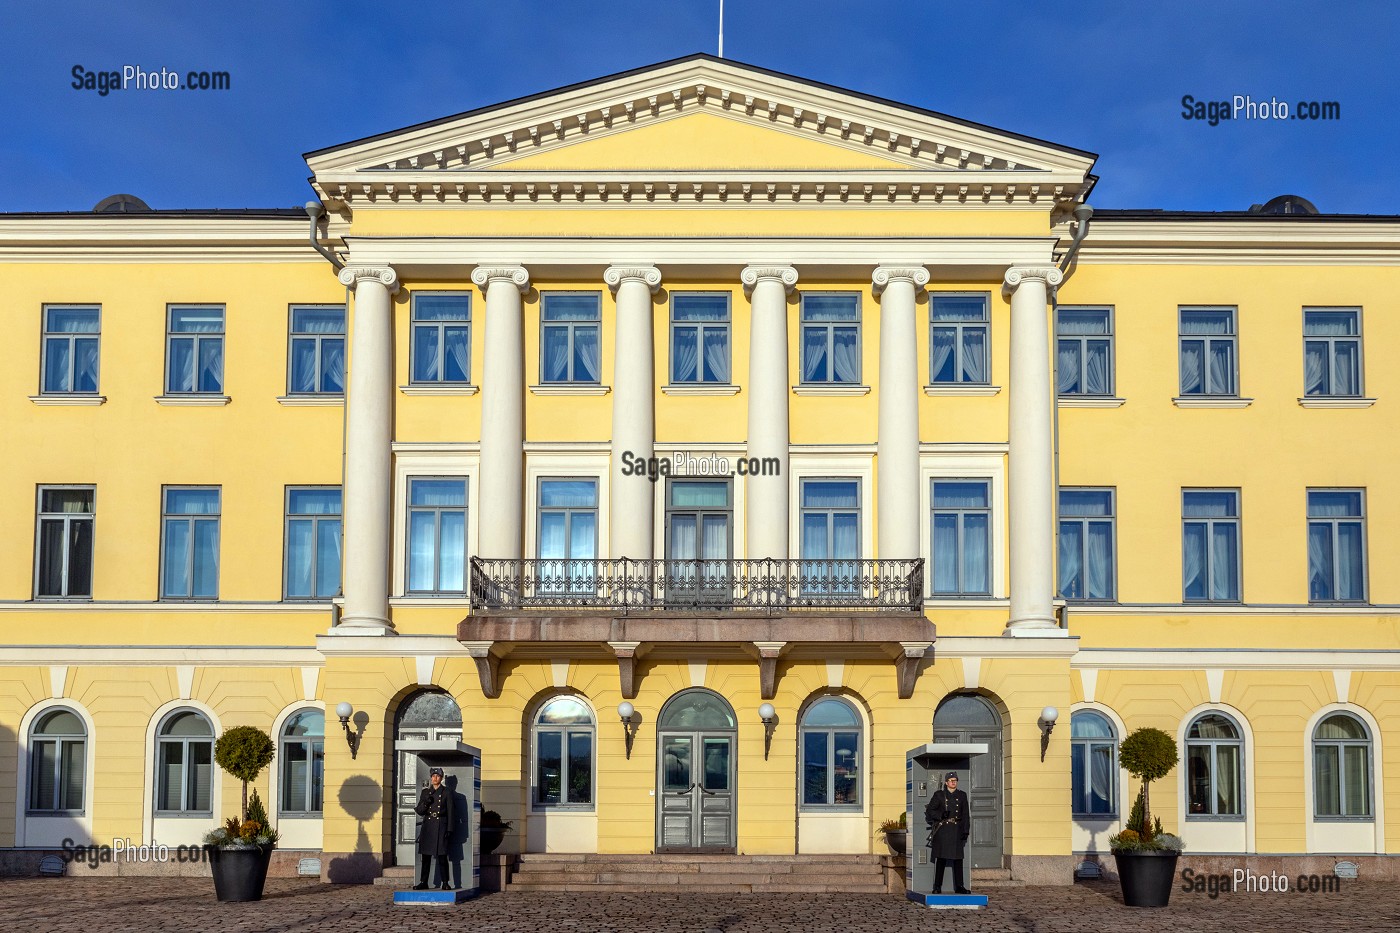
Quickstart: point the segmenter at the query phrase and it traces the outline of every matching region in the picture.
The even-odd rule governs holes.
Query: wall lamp
[[[617,710],[624,729],[626,758],[630,760],[630,756],[638,726],[634,719],[635,709],[632,703],[625,700],[619,704]]]
[[[1044,761],[1051,733],[1058,718],[1058,710],[1052,706],[1046,706],[1041,712],[1038,723],[1041,731],[1041,761]]]
[[[771,744],[776,722],[776,711],[772,704],[766,702],[761,704],[758,711],[765,728],[764,759],[768,760]]]
[[[354,712],[353,706],[349,702],[341,701],[336,708],[336,714],[339,718],[345,733],[352,759],[356,758],[360,741],[360,736],[357,731],[351,729],[350,719]]]

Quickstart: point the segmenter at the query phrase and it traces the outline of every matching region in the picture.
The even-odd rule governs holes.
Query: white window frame
[[[874,462],[870,454],[808,454],[793,452],[789,460],[789,502],[797,505],[789,510],[789,557],[794,560],[801,560],[801,494],[803,480],[837,479],[846,481],[855,480],[858,484],[860,523],[860,556],[876,556],[873,536],[874,482]],[[742,528],[742,495],[749,483],[737,481],[733,484],[735,527],[735,557],[744,556],[738,550]],[[893,559],[914,557],[918,555],[887,555]],[[733,465],[736,455],[727,455]]]
[[[985,451],[930,451],[921,453],[919,478],[920,556],[925,560],[924,594],[925,604],[965,607],[978,605],[1003,606],[1007,597],[1007,498],[1005,461],[1007,444],[990,444]],[[960,480],[967,477],[983,478],[991,480],[991,578],[992,592],[990,597],[956,596],[945,597],[932,591],[932,480]]]
[[[415,478],[451,477],[467,479],[467,587],[470,588],[470,558],[478,553],[479,513],[480,465],[479,445],[438,445],[425,450],[422,445],[394,445],[394,486],[392,592],[390,606],[413,605],[431,606],[469,604],[468,593],[439,595],[407,593],[408,479]],[[526,534],[530,525],[527,521]]]
[[[592,704],[584,696],[566,691],[554,693],[542,700],[532,711],[529,719],[530,739],[530,770],[528,791],[530,812],[539,813],[550,812],[595,813],[598,806],[598,715]],[[539,737],[541,733],[561,734],[561,801],[557,803],[542,802],[538,800]],[[585,733],[591,737],[590,751],[590,800],[587,804],[567,802],[568,790],[569,735]],[[572,724],[541,726],[538,721],[541,714],[551,702],[562,697],[573,699],[589,711],[593,721],[590,725]]]
[[[865,786],[868,769],[865,765],[867,744],[865,722],[858,705],[849,698],[838,694],[822,694],[811,698],[804,704],[798,715],[798,770],[797,793],[800,810],[809,813],[860,813],[864,811],[866,799]],[[835,734],[854,731],[856,736],[856,760],[855,801],[851,803],[833,804],[835,773]],[[826,771],[827,775],[826,802],[817,804],[806,802],[805,787],[805,736],[810,733],[821,733],[827,735]],[[810,710],[817,704],[829,700],[838,702],[849,709],[856,720],[855,727],[829,726],[808,726],[805,721]]]
[[[972,592],[967,590],[963,580],[963,537],[965,515],[986,513],[988,529],[988,547],[991,547],[991,527],[995,520],[992,509],[991,482],[990,477],[939,477],[930,481],[929,498],[932,504],[928,516],[928,523],[925,527],[928,533],[930,561],[926,567],[926,573],[930,580],[930,587],[933,586],[934,562],[937,558],[933,543],[936,516],[941,513],[958,515],[957,536],[958,547],[955,556],[955,569],[958,580],[958,590],[950,593],[934,591],[936,597],[944,599],[990,598],[991,592]],[[939,483],[984,483],[987,488],[987,506],[983,508],[959,508],[939,507],[936,503],[935,488]],[[987,576],[989,591],[991,584],[991,556],[990,549],[987,558]]]
[[[87,520],[91,525],[89,539],[92,550],[89,560],[93,578],[90,582],[89,590],[95,589],[95,531],[96,489],[95,484],[46,484],[37,486],[36,511],[34,579],[33,593],[36,600],[92,600],[92,592],[85,594],[70,594],[69,568],[71,561],[71,524],[76,520]],[[64,593],[59,594],[41,593],[43,527],[45,522],[61,521],[64,527],[63,567],[61,573]],[[87,513],[47,512],[43,511],[44,492],[60,490],[89,490],[92,496],[92,509]]]
[[[41,314],[40,387],[39,392],[41,396],[94,396],[100,394],[102,306],[98,304],[72,303],[42,304]],[[98,344],[97,386],[91,390],[77,390],[72,388],[77,357],[76,344],[77,339],[96,339]],[[94,332],[80,332],[50,331],[49,326],[49,311],[90,311],[96,313],[98,330]],[[48,348],[51,341],[67,342],[69,346],[69,362],[67,378],[68,389],[48,389]]]
[[[417,597],[447,597],[464,598],[470,591],[471,566],[470,559],[473,553],[470,547],[470,536],[467,531],[471,516],[471,484],[464,475],[418,475],[410,477],[405,488],[405,504],[407,519],[404,529],[405,553],[404,580],[409,580],[409,564],[411,553],[406,549],[409,538],[409,523],[414,513],[431,511],[435,516],[435,545],[433,561],[434,588],[430,590],[409,590],[406,595]],[[464,541],[463,570],[463,586],[461,590],[446,590],[441,588],[441,544],[442,540],[441,519],[442,512],[454,512],[460,510],[464,512],[463,519],[464,533],[468,540]],[[464,503],[460,506],[414,506],[409,501],[412,483],[416,481],[459,481],[464,484]]]
[[[1216,604],[1237,604],[1242,602],[1243,590],[1243,565],[1242,490],[1237,487],[1183,487],[1181,491],[1183,583],[1183,602],[1193,604],[1211,603]],[[1217,599],[1209,595],[1213,590],[1213,576],[1214,530],[1216,525],[1233,525],[1236,530],[1235,575],[1238,591],[1233,597]],[[1185,553],[1186,529],[1188,525],[1204,525],[1206,530],[1205,583],[1206,597],[1187,597],[1185,590]],[[1186,517],[1186,497],[1193,493],[1228,493],[1234,496],[1234,515],[1218,517]]]
[[[1304,380],[1303,399],[1359,398],[1365,395],[1365,359],[1363,309],[1359,306],[1302,306],[1303,320],[1302,327],[1304,348]],[[1312,335],[1307,334],[1307,317],[1309,312],[1346,312],[1354,314],[1357,332],[1355,336],[1340,335],[1336,336]],[[1335,391],[1333,384],[1336,345],[1340,343],[1354,343],[1356,347],[1357,371],[1356,375],[1357,391],[1353,393],[1344,393]],[[1312,394],[1307,391],[1306,374],[1307,347],[1309,343],[1326,343],[1328,364],[1328,391]]]

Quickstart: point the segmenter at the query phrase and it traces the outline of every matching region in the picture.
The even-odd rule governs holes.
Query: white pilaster
[[[604,281],[616,294],[615,344],[610,475],[609,541],[610,556],[650,560],[653,552],[653,484],[638,476],[623,475],[623,452],[645,459],[654,456],[654,397],[655,393],[652,296],[661,285],[661,272],[651,265],[615,265],[605,269]]]
[[[875,292],[880,298],[880,349],[877,448],[877,514],[878,522],[877,557],[884,559],[911,559],[920,554],[919,473],[918,376],[916,341],[916,292],[929,282],[929,272],[924,267],[879,266],[871,275]]]
[[[392,267],[347,266],[337,275],[341,283],[355,289],[347,387],[343,503],[344,525],[343,610],[334,634],[394,634],[388,611],[390,525],[392,484],[393,321],[391,296],[399,290],[396,272]]]
[[[523,394],[525,390],[522,295],[529,289],[529,272],[520,265],[479,266],[472,273],[472,281],[482,291],[485,301],[485,338],[482,384],[482,410],[478,504],[478,550],[484,558],[517,559],[522,558],[523,484]]]
[[[1009,490],[1010,610],[1005,635],[1040,635],[1058,629],[1054,614],[1054,488],[1052,424],[1054,397],[1051,381],[1048,300],[1049,290],[1061,282],[1062,275],[1055,267],[1016,267],[1006,272],[1003,289],[1011,295],[1008,486]]]
[[[788,559],[789,412],[788,401],[790,390],[788,369],[787,296],[797,283],[798,273],[789,265],[746,266],[741,273],[741,282],[751,293],[751,325],[748,409],[747,457],[778,459],[780,466],[777,476],[749,476],[746,480],[746,526],[747,558]]]

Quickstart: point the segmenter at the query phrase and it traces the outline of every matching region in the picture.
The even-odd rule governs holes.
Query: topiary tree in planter
[[[1136,831],[1142,838],[1150,840],[1155,833],[1150,811],[1150,783],[1167,775],[1176,765],[1179,759],[1175,741],[1163,730],[1144,726],[1134,731],[1121,743],[1119,755],[1121,766],[1142,781],[1141,796],[1142,806],[1140,820],[1136,826],[1131,819],[1127,828]],[[1135,803],[1133,816],[1137,816],[1137,807]]]
[[[242,781],[242,795],[240,813],[240,820],[248,819],[248,786],[275,758],[275,744],[268,734],[255,726],[248,725],[228,728],[215,743],[214,760],[223,770]]]

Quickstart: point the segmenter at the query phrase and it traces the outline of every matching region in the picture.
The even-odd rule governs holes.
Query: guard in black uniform
[[[443,770],[435,767],[430,770],[429,784],[424,786],[414,812],[422,817],[417,844],[420,866],[418,883],[414,885],[413,890],[423,890],[429,887],[429,870],[434,857],[437,863],[435,886],[443,890],[451,889],[451,869],[447,862],[449,844],[455,824],[453,808],[453,794],[443,784]]]
[[[955,770],[945,774],[944,787],[934,792],[926,808],[925,817],[930,832],[928,844],[935,862],[933,894],[941,894],[945,865],[952,868],[955,894],[969,894],[969,890],[963,887],[963,854],[970,831],[970,818],[968,798],[965,792],[957,789],[958,779]]]

